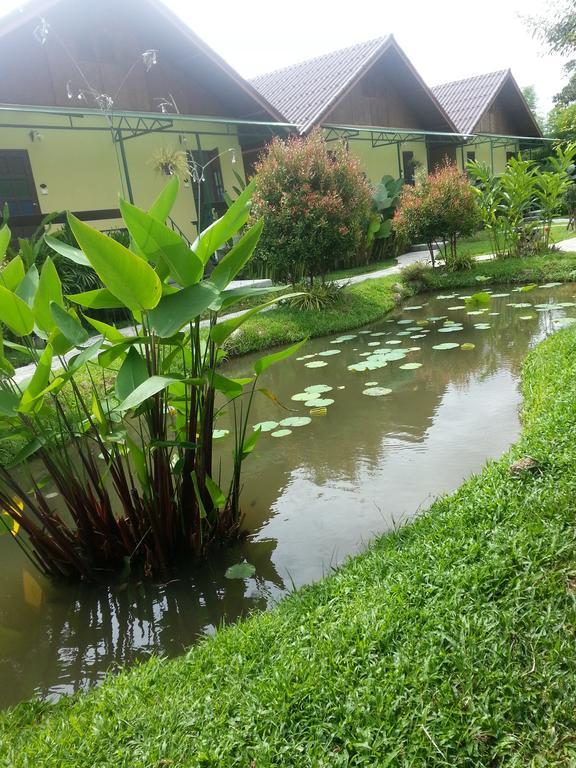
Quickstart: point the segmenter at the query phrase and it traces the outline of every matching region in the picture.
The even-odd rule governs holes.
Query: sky
[[[539,111],[545,113],[551,108],[553,96],[567,79],[562,71],[562,59],[547,55],[541,43],[535,39],[523,18],[540,15],[545,7],[550,14],[554,12],[553,3],[536,0],[486,0],[473,4],[455,0],[364,0],[356,3],[340,0],[290,0],[286,2],[222,0],[201,3],[188,0],[163,0],[242,75],[248,77],[293,63],[358,42],[393,33],[425,81],[430,85],[510,67],[520,86],[534,85],[539,101]],[[22,4],[16,0],[0,0],[0,14]]]

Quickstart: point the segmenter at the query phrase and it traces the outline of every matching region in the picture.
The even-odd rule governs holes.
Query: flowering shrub
[[[362,249],[366,235],[366,227],[371,207],[371,189],[362,172],[358,161],[349,154],[342,143],[336,142],[328,148],[319,129],[306,138],[291,137],[286,142],[275,137],[256,166],[256,187],[253,199],[252,215],[255,220],[263,218],[265,222],[257,256],[267,264],[267,273],[279,280],[289,280],[294,283],[303,278],[323,277],[331,270],[354,258]]]
[[[400,203],[393,220],[393,227],[399,237],[410,242],[422,241],[427,242],[434,265],[434,245],[442,240],[446,245],[446,263],[449,268],[458,268],[457,237],[472,235],[480,227],[480,217],[475,194],[467,177],[451,164],[446,163],[427,178],[420,179],[416,186],[405,186],[401,194]]]

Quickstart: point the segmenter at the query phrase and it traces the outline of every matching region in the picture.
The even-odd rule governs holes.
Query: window
[[[191,165],[195,164],[199,174],[203,174],[200,168],[204,168],[203,176],[204,180],[192,184],[197,214],[200,218],[200,225],[203,229],[224,213],[226,209],[224,185],[218,149],[217,148],[210,150],[192,150],[187,153],[192,162]]]
[[[466,155],[467,161],[468,162],[475,162],[476,160],[476,155],[475,151],[467,151]]]
[[[506,151],[506,163],[508,163],[511,159],[517,157],[516,152],[512,151]]]
[[[402,155],[403,175],[404,181],[406,184],[415,185],[415,172],[416,164],[414,158],[414,153],[411,151],[403,151]]]

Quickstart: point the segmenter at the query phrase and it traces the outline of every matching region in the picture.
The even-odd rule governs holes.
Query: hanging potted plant
[[[161,147],[152,155],[151,163],[154,169],[159,173],[165,176],[176,176],[181,179],[185,179],[189,174],[188,162],[186,152],[169,147]]]

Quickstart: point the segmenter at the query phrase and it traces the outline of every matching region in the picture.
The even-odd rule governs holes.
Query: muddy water
[[[153,654],[178,655],[198,637],[253,611],[267,608],[292,587],[319,579],[378,534],[405,522],[427,507],[434,496],[452,490],[489,458],[500,455],[518,435],[519,375],[521,363],[530,347],[555,329],[564,317],[576,317],[575,286],[539,288],[527,293],[498,289],[486,309],[466,307],[459,296],[414,299],[387,320],[358,332],[311,341],[298,354],[306,359],[285,361],[268,370],[260,381],[293,411],[284,411],[263,396],[255,401],[252,423],[309,415],[311,405],[291,398],[310,386],[325,385],[333,388],[320,396],[335,401],[306,425],[292,428],[290,435],[274,436],[284,425],[262,435],[257,450],[245,464],[243,505],[250,534],[246,542],[219,555],[199,573],[189,573],[162,585],[122,584],[105,588],[55,587],[47,583],[23,561],[17,548],[4,536],[0,541],[0,707],[34,695],[53,698],[97,683],[107,671]],[[244,559],[256,566],[254,577],[242,581],[224,579],[225,568]],[[228,365],[228,375],[243,375],[250,369],[251,357]],[[474,349],[434,349],[438,344],[474,344]],[[363,393],[378,386],[392,391],[376,397]],[[446,321],[426,318],[446,318],[462,330],[445,332]],[[387,359],[383,350],[405,353],[401,360]],[[231,414],[224,414],[218,427],[228,429]],[[372,369],[361,371],[348,369],[368,361]],[[219,448],[224,455],[229,447],[225,436]]]

